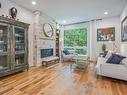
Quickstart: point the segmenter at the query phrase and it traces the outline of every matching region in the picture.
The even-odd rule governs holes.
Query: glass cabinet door
[[[8,69],[9,67],[9,62],[8,64],[9,59],[8,58],[9,54],[8,50],[9,42],[9,34],[8,29],[9,31],[8,25],[1,23],[0,24],[0,72],[4,70],[4,69]]]
[[[25,30],[24,29],[19,27],[15,27],[14,32],[15,30],[15,51],[18,52],[19,51],[20,52],[25,50]]]
[[[19,66],[19,69],[21,65],[22,67],[25,63],[25,29],[21,28],[22,27],[15,26],[14,29],[14,37],[15,51],[14,49],[15,53],[15,58],[14,59],[15,63],[14,61],[14,67],[15,65],[18,69]]]

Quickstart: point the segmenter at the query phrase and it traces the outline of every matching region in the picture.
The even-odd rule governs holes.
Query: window
[[[73,29],[65,30],[64,33],[64,49],[67,50],[75,50],[75,52],[82,55],[86,55],[87,53],[87,28],[81,28],[77,29]]]

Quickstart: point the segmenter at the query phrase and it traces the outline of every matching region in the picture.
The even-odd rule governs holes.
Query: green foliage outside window
[[[83,28],[79,29],[75,29],[65,30],[64,33],[64,46],[87,46],[87,29],[86,28]]]
[[[83,47],[87,47],[87,28],[80,28],[78,29],[73,29],[65,30],[64,33],[64,45],[66,48],[65,49],[68,47],[73,47],[74,50],[75,48],[76,53],[81,54],[86,54],[87,52],[86,48]]]

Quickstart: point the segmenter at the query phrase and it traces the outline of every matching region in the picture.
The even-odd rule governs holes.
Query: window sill
[[[89,56],[87,55],[77,54],[79,55],[76,56],[87,57]]]

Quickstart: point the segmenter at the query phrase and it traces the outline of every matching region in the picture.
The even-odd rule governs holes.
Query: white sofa
[[[121,64],[114,64],[106,63],[106,61],[107,59],[103,57],[98,57],[97,61],[96,70],[96,74],[99,75],[109,77],[123,80],[127,81],[127,67],[125,65]]]
[[[77,56],[78,55],[71,54],[67,55],[63,54],[63,61],[71,61],[73,57]]]
[[[74,56],[75,58],[78,54],[74,51],[76,50],[68,50],[70,54],[67,55],[62,52],[62,60],[65,61],[71,61]]]

